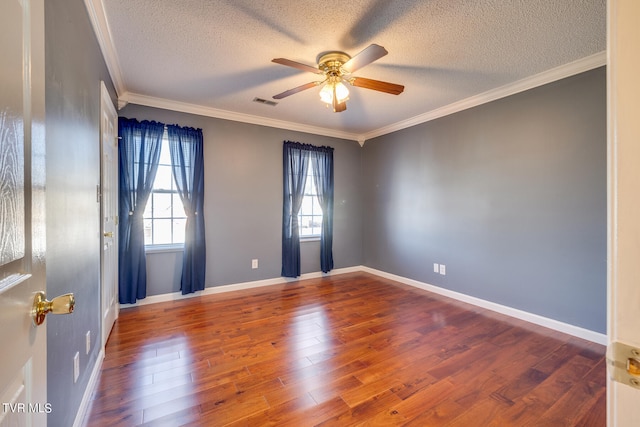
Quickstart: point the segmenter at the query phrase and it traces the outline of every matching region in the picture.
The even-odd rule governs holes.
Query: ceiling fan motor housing
[[[329,77],[333,76],[340,77],[343,73],[342,67],[351,57],[347,54],[343,52],[336,52],[327,53],[321,56],[318,60],[319,69],[325,73]]]

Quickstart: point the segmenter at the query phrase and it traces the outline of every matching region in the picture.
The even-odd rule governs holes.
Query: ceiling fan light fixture
[[[341,82],[338,82],[335,86],[335,92],[339,103],[341,103],[349,99],[349,91],[347,87]]]
[[[333,92],[332,83],[326,83],[320,91],[319,94],[321,101],[327,104],[331,105],[333,101]]]
[[[347,87],[341,82],[333,83],[335,82],[327,82],[320,91],[319,94],[322,102],[332,105],[333,103],[334,91],[338,102],[339,103],[346,102],[349,98],[349,91]]]

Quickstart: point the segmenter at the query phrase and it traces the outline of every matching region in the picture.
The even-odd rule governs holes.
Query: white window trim
[[[180,252],[184,251],[184,244],[157,244],[153,245],[145,245],[145,253],[167,253]]]

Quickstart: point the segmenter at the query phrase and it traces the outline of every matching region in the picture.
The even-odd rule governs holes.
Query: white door
[[[608,5],[608,117],[609,196],[608,259],[609,266],[608,283],[609,290],[608,307],[608,359],[617,363],[617,368],[609,366],[609,377],[607,387],[608,425],[612,427],[640,426],[640,365],[640,56],[638,49],[640,45],[640,2],[636,0],[609,0]],[[610,376],[616,376],[619,381],[613,381]]]
[[[103,349],[118,315],[118,219],[118,170],[117,125],[117,113],[106,88],[103,82],[101,82],[101,194],[102,247],[101,266],[102,330],[102,344]]]
[[[35,292],[45,290],[45,239],[44,192],[45,188],[44,99],[44,0],[1,0],[0,25],[0,108],[0,344],[0,426],[46,426],[46,413],[56,409],[47,404],[46,383],[46,323],[37,327],[32,325],[31,310]]]

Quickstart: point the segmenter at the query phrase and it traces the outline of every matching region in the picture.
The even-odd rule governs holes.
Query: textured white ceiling
[[[604,51],[606,47],[606,0],[353,0],[349,1],[265,0],[102,0],[112,44],[121,74],[121,99],[166,106],[165,100],[226,112],[361,135],[398,123],[482,93]],[[351,95],[345,112],[334,113],[319,101],[317,87],[283,99],[274,107],[251,102],[256,97],[272,100],[273,95],[317,79],[315,75],[273,63],[271,59],[281,57],[315,66],[318,53],[330,50],[341,50],[353,56],[373,42],[389,50],[388,55],[358,71],[353,75],[403,84],[406,91],[398,96],[350,86]]]

